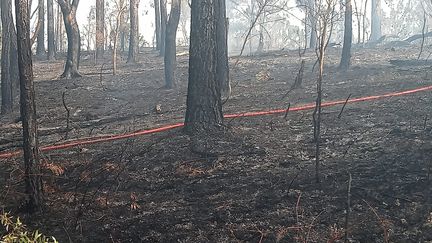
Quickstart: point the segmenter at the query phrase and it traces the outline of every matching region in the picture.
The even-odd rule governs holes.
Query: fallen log
[[[413,35],[404,40],[405,42],[409,42],[410,43],[416,40],[421,39],[423,38],[423,34],[417,34]],[[432,32],[429,32],[424,34],[424,38],[432,37]]]

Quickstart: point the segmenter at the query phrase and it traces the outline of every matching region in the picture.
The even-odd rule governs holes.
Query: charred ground
[[[207,137],[190,137],[179,129],[154,135],[45,153],[43,155],[46,209],[35,222],[21,214],[31,226],[53,235],[61,241],[120,242],[334,242],[344,234],[348,178],[352,176],[349,234],[353,242],[383,242],[387,236],[391,242],[432,242],[432,123],[431,92],[416,94],[348,105],[339,120],[340,106],[323,109],[322,183],[314,183],[314,150],[311,111],[289,112],[285,119],[284,115],[249,118],[227,119],[225,132]],[[84,60],[81,69],[85,77],[72,80],[57,80],[64,62],[35,62],[35,72],[41,145],[65,142],[67,116],[62,97],[70,113],[69,139],[139,130],[182,121],[185,108],[188,60],[186,54],[178,57],[178,71],[179,89],[163,90],[163,60],[150,50],[141,55],[139,65],[119,65],[120,75],[110,75],[110,65],[95,65],[91,58]],[[256,56],[231,59],[232,96],[224,107],[224,114],[292,107],[314,101],[316,75],[311,71],[316,58],[314,52],[307,52],[303,85],[284,98],[294,81],[300,63],[297,51],[278,51]],[[350,93],[353,98],[415,88],[432,84],[430,63],[402,66],[390,65],[389,60],[415,60],[419,49],[410,47],[394,48],[379,47],[375,49],[354,49],[352,67],[347,73],[336,72],[340,49],[329,48],[324,83],[324,101],[345,100]],[[22,172],[19,157],[1,161],[1,206],[20,215],[17,206],[22,198],[21,189]],[[1,117],[0,150],[20,147],[20,126],[10,121],[19,116]]]

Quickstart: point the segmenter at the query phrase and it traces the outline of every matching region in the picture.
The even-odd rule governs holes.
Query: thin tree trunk
[[[161,21],[160,4],[160,0],[154,0],[155,12],[155,32],[156,46],[156,50],[160,50],[161,44]]]
[[[305,10],[304,25],[304,42],[305,40],[304,47],[304,52],[305,52],[308,46],[308,11],[307,6]]]
[[[60,33],[61,19],[61,13],[59,5],[57,3],[56,7],[56,11],[55,22],[56,20],[55,27],[55,44],[56,52],[60,52],[60,40],[61,42]]]
[[[54,60],[55,58],[55,39],[54,34],[55,36],[54,23],[54,15],[53,0],[47,0],[47,11],[48,39],[48,48],[47,59],[50,60]]]
[[[189,133],[195,133],[211,131],[218,128],[223,124],[223,120],[221,96],[219,84],[216,73],[217,59],[217,35],[216,26],[217,17],[215,11],[217,1],[209,0],[192,0],[191,9],[191,24],[189,68],[189,78],[187,100],[187,106],[185,120],[185,131]]]
[[[339,69],[343,71],[347,71],[350,65],[351,60],[351,56],[352,34],[352,7],[351,0],[346,0],[345,5],[345,12],[344,33],[344,40],[342,54]]]
[[[365,43],[366,37],[366,20],[367,6],[368,0],[365,0],[364,7],[364,9],[362,21],[363,32],[362,39],[362,43]]]
[[[104,9],[105,5],[105,1],[103,0],[96,0],[96,59],[98,60],[103,59],[105,38],[105,33],[104,35],[105,30],[104,25],[105,15],[105,11]]]
[[[64,23],[66,31],[68,43],[67,59],[65,65],[64,71],[61,77],[69,79],[77,77],[81,77],[81,75],[78,71],[79,67],[80,51],[81,46],[80,41],[80,35],[79,28],[78,24],[76,20],[76,13],[79,2],[79,0],[73,0],[71,5],[68,0],[57,0],[62,10]]]
[[[139,47],[139,30],[138,26],[139,20],[138,10],[139,6],[139,0],[130,0],[130,31],[129,46],[128,63],[136,63],[137,56]]]
[[[165,54],[165,46],[166,34],[167,16],[166,0],[160,0],[160,4],[161,20],[161,33],[160,38],[161,36],[160,51],[160,56],[164,56]]]
[[[123,54],[125,52],[125,48],[126,30],[125,12],[124,10],[121,14],[120,19],[119,33],[120,37],[120,49]],[[120,0],[120,6],[126,6],[125,0]]]
[[[176,66],[176,38],[177,30],[180,18],[181,6],[181,0],[172,0],[171,5],[170,17],[169,18],[166,30],[165,49],[164,61],[165,67],[165,76],[166,88],[172,89],[176,86],[175,74]]]
[[[314,128],[315,152],[315,177],[316,183],[320,183],[320,154],[321,132],[321,124],[322,102],[322,83],[323,79],[324,61],[324,56],[326,47],[327,37],[327,23],[324,23],[323,30],[322,30],[318,48],[319,48],[319,74],[317,82],[317,91],[316,106],[313,114]]]
[[[39,0],[38,9],[38,25],[40,25],[40,27],[38,30],[37,36],[37,40],[36,55],[40,57],[44,55],[45,55],[45,7],[44,5],[45,1],[43,0]]]
[[[28,10],[28,0],[15,0],[16,12],[16,19],[18,46],[18,58],[20,78],[21,96],[21,113],[23,129],[23,144],[25,169],[24,178],[27,197],[27,208],[30,213],[38,211],[41,209],[43,203],[42,186],[39,164],[39,155],[37,131],[36,111],[32,64],[32,58],[30,36],[30,22]]]

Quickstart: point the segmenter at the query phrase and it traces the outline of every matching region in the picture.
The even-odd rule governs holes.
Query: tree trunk
[[[120,25],[119,29],[120,35],[120,49],[123,54],[125,51],[126,33],[125,34],[126,26],[125,16],[125,12],[124,10],[121,14],[120,19]],[[126,6],[125,0],[120,0],[120,6]]]
[[[372,0],[371,3],[371,32],[370,41],[376,41],[382,36],[381,29],[381,7],[380,0]]]
[[[68,41],[67,59],[65,65],[64,71],[61,77],[68,79],[77,77],[81,77],[81,75],[78,71],[79,67],[80,51],[81,44],[80,43],[80,35],[79,28],[78,24],[76,20],[76,13],[79,2],[79,0],[73,0],[71,5],[68,0],[57,0],[61,8]]]
[[[220,85],[217,79],[217,53],[216,49],[217,43],[217,30],[216,32],[217,21],[216,10],[218,2],[213,0],[192,0],[191,9],[191,27],[190,42],[189,75],[187,101],[187,106],[185,120],[185,131],[191,133],[196,133],[208,131],[212,131],[223,124],[222,104],[221,100]]]
[[[138,26],[139,20],[138,10],[139,6],[139,0],[130,0],[130,31],[129,46],[128,63],[136,63],[137,53],[138,55],[139,43],[139,30]]]
[[[176,66],[176,38],[177,30],[180,18],[181,6],[181,0],[172,0],[171,5],[171,9],[169,18],[168,23],[166,28],[165,51],[164,59],[165,69],[165,76],[166,88],[172,89],[176,86],[175,74]]]
[[[113,50],[112,60],[113,66],[113,75],[116,75],[117,73],[117,56],[118,42],[120,30],[122,22],[121,18],[123,18],[124,12],[126,8],[126,6],[124,3],[124,1],[120,1],[120,4],[116,18],[116,23],[114,31]]]
[[[160,0],[160,11],[161,15],[160,17],[161,21],[160,34],[161,41],[160,46],[160,56],[164,56],[165,54],[165,46],[166,34],[167,16],[166,0]]]
[[[345,5],[345,11],[344,32],[344,40],[342,54],[341,61],[339,67],[339,69],[343,71],[347,71],[350,65],[351,60],[351,56],[352,34],[352,7],[351,0],[346,0]]]
[[[12,83],[13,92],[13,96],[14,98],[18,96],[20,88],[20,82],[18,62],[17,38],[17,34],[15,28],[13,28],[12,27],[10,35],[11,34],[10,39],[11,37],[10,48],[10,76]],[[10,15],[9,19],[13,19],[12,11],[9,11]],[[13,23],[12,21],[12,25],[13,27]]]
[[[11,0],[1,0],[1,11],[2,33],[2,38],[1,61],[1,103],[1,114],[6,114],[12,112],[13,108],[13,89],[11,75],[11,42],[13,37],[11,31],[14,27],[12,21],[13,19],[11,18],[12,14]]]
[[[63,31],[63,20],[61,9],[59,5],[57,5],[56,24],[56,51],[59,52],[63,52],[63,36],[64,38]]]
[[[44,55],[45,55],[45,13],[44,0],[39,0],[38,9],[38,25],[40,25],[40,27],[37,34],[37,40],[36,55],[40,57]]]
[[[363,15],[362,18],[362,27],[363,31],[362,36],[362,42],[364,45],[366,38],[366,18],[367,6],[368,0],[365,0],[364,6],[364,10],[362,14]]]
[[[54,25],[54,13],[53,0],[47,0],[47,14],[48,38],[48,48],[47,59],[50,60],[54,60],[55,58],[55,39],[54,34],[55,36]]]
[[[226,17],[226,0],[219,0],[215,2],[219,3],[218,4],[216,9],[217,19],[216,25],[217,37],[217,79],[219,83],[219,87],[221,88],[224,93],[229,93],[230,89],[229,71],[228,52],[228,45],[227,41],[228,33],[228,20]]]
[[[160,32],[161,26],[161,22],[160,5],[160,1],[158,0],[154,0],[155,14],[155,32],[156,46],[156,50],[160,50],[161,40],[161,30]]]
[[[118,27],[117,30],[115,32],[115,36],[113,42],[113,52],[112,57],[113,71],[113,75],[116,75],[117,73],[117,54],[118,38],[119,33],[118,31]]]
[[[30,213],[38,211],[41,209],[43,202],[41,175],[39,165],[39,155],[37,131],[36,111],[32,64],[32,58],[30,36],[30,23],[28,7],[28,0],[15,0],[16,12],[16,21],[18,45],[18,58],[20,78],[21,102],[21,112],[23,131],[23,144],[25,171],[24,178],[27,197],[27,208]]]
[[[104,35],[105,29],[104,27],[105,13],[104,9],[105,5],[105,1],[103,0],[96,0],[96,59],[98,60],[103,59],[104,49],[104,43],[105,33]]]
[[[360,44],[361,42],[361,17],[360,19],[361,13],[361,7],[359,10],[358,5],[355,0],[354,2],[353,0],[354,4],[356,17],[357,23],[357,44]]]
[[[259,36],[258,46],[257,49],[256,53],[259,54],[261,54],[263,52],[264,48],[264,37],[262,27],[260,27]]]
[[[317,45],[317,13],[315,13],[315,1],[311,1],[309,8],[310,8],[309,16],[310,20],[311,28],[311,33],[310,37],[309,46],[310,48],[315,49]]]

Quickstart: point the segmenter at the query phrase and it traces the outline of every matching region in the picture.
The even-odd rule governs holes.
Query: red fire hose
[[[40,148],[42,152],[65,149],[78,146],[87,145],[123,139],[149,134],[157,133],[184,126],[183,122],[174,124],[168,125],[162,127],[139,131],[131,133],[116,135],[111,135],[87,138],[76,140],[61,144],[44,146]],[[326,107],[339,105],[347,103],[354,103],[374,100],[386,98],[406,95],[424,91],[432,90],[432,85],[405,91],[389,93],[385,94],[351,99],[347,101],[343,100],[327,102],[322,103],[322,107]],[[249,117],[286,113],[287,109],[277,109],[277,110],[250,112],[224,115],[225,118],[230,118]],[[311,103],[305,105],[289,108],[289,112],[297,111],[310,110],[315,108],[315,103]],[[0,159],[7,159],[21,154],[22,150],[16,150],[14,151],[8,151],[0,153]]]

